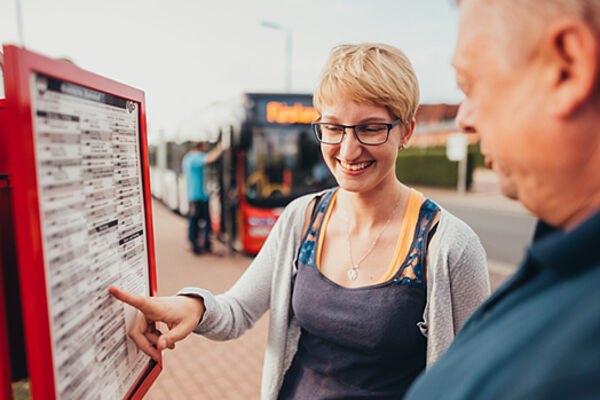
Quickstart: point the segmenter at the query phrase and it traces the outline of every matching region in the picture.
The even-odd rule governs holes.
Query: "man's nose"
[[[456,121],[459,127],[463,132],[468,133],[476,133],[477,131],[475,124],[473,110],[469,99],[464,99],[460,105],[456,117]]]

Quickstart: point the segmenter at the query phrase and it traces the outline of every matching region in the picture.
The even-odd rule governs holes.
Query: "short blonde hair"
[[[346,44],[335,46],[332,50],[315,89],[313,99],[315,107],[320,116],[323,104],[330,104],[335,101],[335,96],[341,93],[356,102],[373,104],[385,107],[393,118],[400,118],[404,124],[410,123],[414,117],[419,103],[419,89],[416,75],[409,60],[403,52],[391,45],[375,43],[366,43],[354,45]]]

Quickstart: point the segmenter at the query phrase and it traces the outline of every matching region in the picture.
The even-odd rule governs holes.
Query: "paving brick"
[[[259,397],[261,372],[268,325],[268,320],[264,316],[254,328],[245,333],[241,338],[226,342],[215,342],[194,334],[177,344],[175,349],[164,353],[164,369],[150,389],[145,398],[153,400],[175,399],[179,400],[196,399],[218,399],[222,400],[255,399]],[[218,294],[225,291],[239,278],[251,261],[248,257],[236,255],[219,258],[208,256],[196,256],[187,250],[187,220],[172,213],[156,201],[153,207],[157,261],[157,283],[159,295],[172,295],[185,286],[199,286]],[[226,252],[221,246],[216,249]]]

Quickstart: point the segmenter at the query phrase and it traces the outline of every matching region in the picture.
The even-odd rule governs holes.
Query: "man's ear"
[[[413,118],[410,123],[404,127],[405,131],[404,135],[402,137],[399,148],[403,148],[407,146],[409,141],[413,134],[416,124],[416,120],[417,119]]]
[[[592,29],[582,21],[577,19],[567,18],[555,24],[550,30],[542,44],[548,51],[550,57],[551,79],[551,94],[552,100],[550,107],[552,114],[558,117],[565,117],[572,114],[593,95],[598,83],[600,48],[600,40]]]

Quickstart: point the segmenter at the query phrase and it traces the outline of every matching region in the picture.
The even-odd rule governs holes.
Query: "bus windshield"
[[[335,186],[335,180],[323,161],[319,145],[309,125],[292,125],[288,126],[254,126],[252,134],[252,144],[246,156],[245,176],[246,196],[249,203],[259,206],[282,206],[286,204],[292,199],[307,193],[318,191],[325,188]]]

